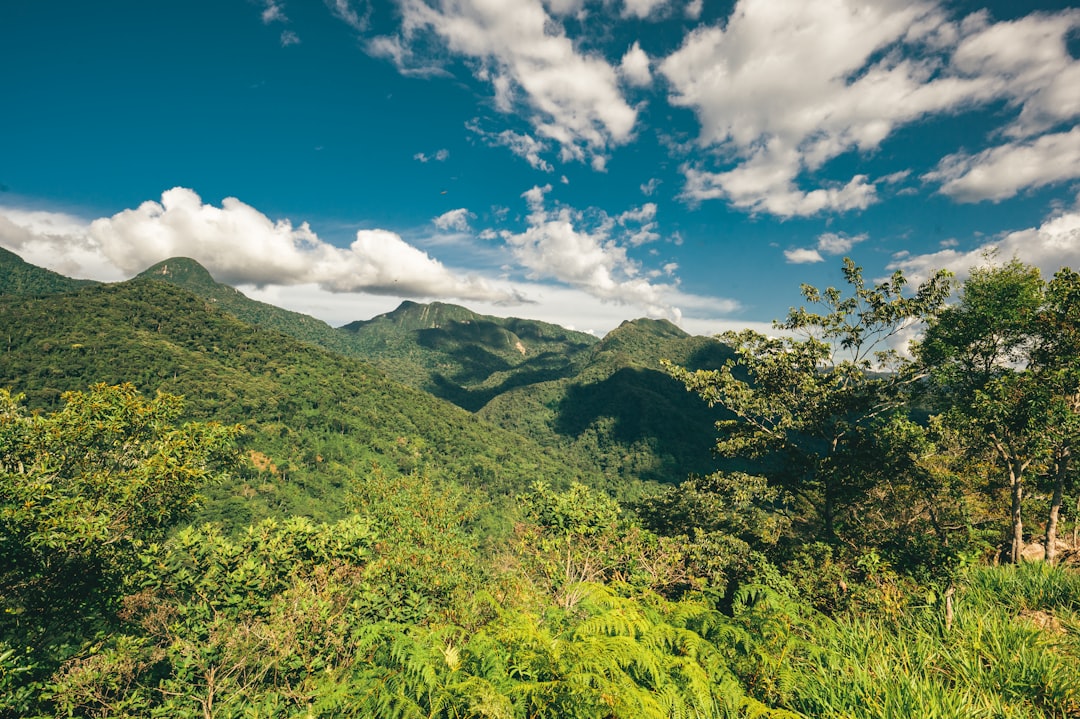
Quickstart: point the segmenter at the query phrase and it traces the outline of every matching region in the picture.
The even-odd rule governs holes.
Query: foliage
[[[1059,462],[1057,503],[1068,475],[1067,460],[1080,428],[1080,382],[1077,378],[1077,317],[1071,301],[1078,295],[1076,274],[1066,269],[1057,274],[1049,289],[1036,268],[1014,260],[1002,265],[976,268],[965,282],[959,302],[943,311],[930,325],[918,349],[921,361],[930,369],[946,405],[942,413],[943,421],[961,433],[968,448],[974,451],[985,448],[994,454],[1010,496],[1009,559],[1018,563],[1025,545],[1022,511],[1030,474],[1044,463]]]
[[[69,278],[54,272],[29,264],[13,253],[0,247],[0,294],[29,295],[44,295],[70,292],[96,283],[90,280],[81,280]]]
[[[810,716],[870,718],[904,716],[965,718],[974,717],[1063,717],[1080,715],[1080,645],[1077,641],[1076,609],[1080,584],[1076,572],[1038,564],[969,570],[961,580],[954,623],[948,628],[936,605],[913,609],[893,619],[858,614],[822,625],[815,635],[823,651],[806,655],[796,668],[799,693],[789,706]]]
[[[144,543],[157,538],[198,505],[197,491],[226,475],[221,471],[234,463],[234,441],[242,428],[211,423],[176,423],[184,408],[179,397],[161,394],[147,401],[129,385],[95,385],[87,393],[65,393],[63,408],[48,415],[30,414],[6,390],[0,390],[0,602],[0,653],[5,684],[15,675],[40,676],[107,625],[118,587]]]
[[[0,297],[0,315],[10,337],[0,365],[0,383],[24,393],[31,408],[55,409],[62,393],[95,382],[131,382],[142,392],[164,391],[188,396],[184,418],[242,423],[249,429],[240,446],[255,461],[230,482],[211,489],[201,518],[241,526],[265,517],[301,514],[327,519],[342,517],[347,488],[375,462],[388,474],[407,474],[415,470],[453,478],[506,495],[523,490],[535,476],[551,476],[560,481],[595,481],[587,466],[493,426],[431,395],[397,384],[364,362],[316,348],[272,331],[244,324],[205,301],[168,283],[143,279],[44,298]]]
[[[723,335],[724,340],[735,348],[737,356],[718,369],[691,371],[668,362],[668,371],[709,404],[722,406],[734,416],[716,423],[721,435],[715,446],[719,455],[771,459],[765,474],[796,502],[795,517],[817,521],[803,530],[832,541],[849,533],[860,522],[859,501],[869,489],[864,472],[867,445],[871,443],[876,423],[904,404],[903,388],[913,380],[907,365],[894,349],[881,347],[914,321],[928,317],[940,307],[948,292],[948,277],[942,272],[921,285],[912,297],[904,294],[906,281],[899,271],[886,281],[871,287],[865,285],[861,269],[845,258],[844,276],[852,291],[846,298],[838,288],[818,289],[803,285],[806,301],[823,305],[824,313],[811,312],[804,307],[792,309],[786,321],[775,324],[785,335],[771,338],[751,330]],[[889,369],[885,375],[871,371]]]

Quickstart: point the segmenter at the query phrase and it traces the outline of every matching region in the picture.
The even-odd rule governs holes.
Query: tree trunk
[[[834,509],[833,498],[830,483],[826,483],[824,490],[824,528],[826,536],[830,541],[835,538]]]
[[[1023,474],[1023,467],[1020,462],[1012,461],[1009,466],[1011,495],[1012,499],[1011,506],[1011,518],[1012,534],[1010,559],[1013,564],[1018,564],[1021,560],[1024,547],[1021,505],[1023,494],[1022,478]]]
[[[1055,483],[1046,526],[1045,541],[1045,562],[1053,564],[1056,560],[1056,548],[1058,519],[1063,498],[1063,494],[1069,459],[1069,449],[1065,448],[1058,453],[1055,464]]]

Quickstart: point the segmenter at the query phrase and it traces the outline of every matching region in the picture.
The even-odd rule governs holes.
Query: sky
[[[453,302],[486,314],[539,319],[598,334],[636,317],[666,318],[697,335],[747,327],[763,330],[801,301],[799,284],[841,285],[842,257],[849,256],[874,280],[900,269],[914,284],[941,267],[963,276],[989,256],[1033,263],[1048,276],[1062,266],[1080,267],[1080,3],[1044,1],[944,2],[901,0],[181,0],[23,1],[0,4],[0,246],[62,274],[118,282],[172,256],[189,256],[251,297],[315,316],[336,326],[391,310],[403,300]]]

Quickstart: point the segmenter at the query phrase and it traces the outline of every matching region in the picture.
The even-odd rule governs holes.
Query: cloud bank
[[[339,248],[321,240],[306,222],[294,227],[289,220],[274,221],[236,198],[225,198],[219,207],[204,203],[193,190],[175,187],[162,194],[161,202],[151,201],[85,225],[70,217],[48,213],[26,213],[0,208],[0,241],[29,261],[103,279],[118,279],[115,272],[102,271],[111,265],[127,277],[171,256],[189,256],[202,264],[223,283],[261,286],[314,284],[330,292],[383,294],[509,302],[520,301],[520,297],[483,279],[455,273],[393,232],[382,230],[359,230],[349,248]]]
[[[1018,140],[1080,116],[1080,63],[1069,55],[1065,39],[1080,26],[1080,11],[1031,15],[1016,21],[992,23],[985,11],[952,21],[937,3],[895,0],[867,3],[856,0],[740,0],[724,23],[692,30],[658,68],[671,86],[670,104],[694,110],[700,123],[698,146],[713,153],[713,159],[686,162],[684,196],[694,202],[718,198],[747,211],[787,217],[862,209],[877,201],[877,187],[863,175],[805,190],[799,181],[846,152],[872,152],[898,128],[923,118],[1001,102],[1020,111],[1004,131]],[[948,157],[940,170],[925,179],[945,182],[942,192],[967,199],[1001,198],[1018,189],[1078,176],[1061,161],[1044,170],[1030,169],[1012,185],[998,178],[999,187],[980,187],[983,176],[1002,177],[1001,168],[1048,157],[1056,144],[1075,151],[1076,139],[1069,134],[971,156]]]

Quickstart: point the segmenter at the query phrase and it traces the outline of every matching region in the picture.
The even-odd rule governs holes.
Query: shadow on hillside
[[[451,402],[471,412],[478,411],[494,398],[516,388],[562,379],[574,376],[577,370],[559,353],[549,352],[535,357],[515,367],[472,375],[467,372],[449,374],[433,373],[432,382],[422,388],[434,395]],[[498,383],[491,383],[492,376],[502,372],[506,376]],[[484,386],[470,388],[466,385],[473,382]]]

